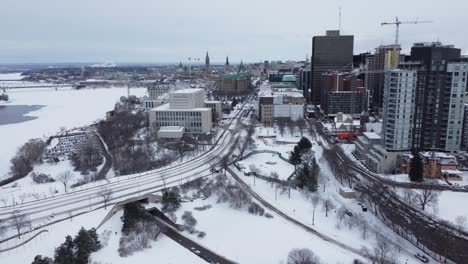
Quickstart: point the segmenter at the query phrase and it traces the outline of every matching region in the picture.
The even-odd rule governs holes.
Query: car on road
[[[429,261],[428,257],[425,256],[425,255],[418,253],[414,255],[416,256],[415,257],[419,259],[421,261],[425,263],[428,263]]]

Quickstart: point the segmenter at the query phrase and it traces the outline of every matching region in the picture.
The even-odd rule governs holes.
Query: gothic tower
[[[230,67],[229,60],[228,56],[226,57],[225,70],[226,72],[230,71]]]

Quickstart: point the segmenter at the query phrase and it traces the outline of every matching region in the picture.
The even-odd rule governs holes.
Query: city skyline
[[[285,6],[281,1],[263,1],[249,2],[242,0],[220,6],[215,0],[208,0],[200,2],[185,1],[174,3],[157,3],[147,0],[129,3],[125,1],[101,1],[97,3],[88,0],[73,3],[51,0],[39,2],[6,0],[2,4],[0,23],[5,26],[0,40],[0,62],[7,63],[113,62],[170,63],[187,62],[188,57],[199,57],[201,64],[208,49],[212,64],[222,63],[227,55],[234,62],[253,62],[265,60],[304,60],[307,53],[310,57],[312,37],[338,28],[338,8],[342,7],[342,34],[355,35],[354,53],[372,51],[381,44],[393,44],[395,27],[391,26],[381,27],[381,22],[394,20],[397,15],[401,20],[432,20],[432,24],[405,25],[400,28],[400,39],[404,53],[408,51],[414,42],[440,41],[446,44],[453,44],[462,49],[463,54],[467,54],[466,29],[460,29],[457,25],[468,23],[463,11],[468,4],[460,0],[431,3],[430,8],[425,1],[414,1],[410,3],[398,0],[387,6],[365,12],[376,3],[368,0],[350,3],[343,1],[332,1],[325,3],[297,0]]]

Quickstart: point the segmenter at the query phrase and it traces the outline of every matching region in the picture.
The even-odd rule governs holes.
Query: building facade
[[[354,73],[333,72],[323,74],[323,87],[320,106],[325,113],[330,116],[336,116],[336,114],[340,112],[348,114],[359,114],[367,110],[367,102],[368,96],[364,86],[363,80],[359,79]]]
[[[335,71],[351,71],[353,68],[353,48],[354,36],[350,35],[340,35],[339,30],[330,30],[332,31],[327,31],[325,36],[314,36],[312,42],[311,76],[311,85],[312,83],[311,92],[311,103],[318,105],[321,103],[321,96],[323,88],[323,73]]]
[[[411,60],[420,62],[418,73],[417,87],[415,101],[415,116],[413,134],[413,148],[423,150],[445,151],[450,152],[458,150],[460,148],[464,111],[464,104],[463,97],[466,90],[466,82],[468,67],[468,63],[464,62],[459,62],[461,50],[453,47],[452,45],[443,45],[439,42],[434,42],[430,43],[415,43],[411,50]]]
[[[423,177],[428,178],[439,178],[448,177],[452,178],[452,179],[458,175],[462,175],[462,172],[458,170],[458,162],[455,156],[449,155],[445,153],[435,152],[420,152],[418,154],[422,160],[423,166]],[[413,158],[413,154],[405,154],[400,156],[399,160],[400,164],[400,170],[402,173],[409,174]]]
[[[163,127],[183,127],[185,133],[196,134],[210,132],[213,125],[212,111],[211,108],[205,107],[204,96],[204,91],[201,89],[184,89],[182,90],[178,90],[169,94],[169,103],[160,106],[149,111],[150,128],[155,132],[159,131]]]
[[[294,121],[300,120],[304,118],[304,105],[305,101],[304,97],[300,91],[295,88],[274,88],[261,91],[258,96],[258,100],[259,104],[258,109],[259,114],[258,117],[260,121],[266,124],[271,124],[277,119],[288,119]]]
[[[356,157],[359,160],[370,170],[376,173],[380,173],[389,174],[394,172],[397,166],[397,159],[399,154],[395,152],[389,152],[384,149],[380,143],[382,138],[377,134],[373,132],[364,132],[361,137],[360,135],[355,142],[355,149],[353,153]]]
[[[175,86],[171,84],[160,84],[156,83],[154,84],[150,84],[147,88],[149,96],[151,100],[155,100],[159,97],[174,90]]]
[[[240,95],[248,93],[251,89],[251,76],[247,73],[228,73],[226,74],[221,74],[218,79],[217,84],[218,93],[224,95]]]
[[[412,139],[414,119],[415,97],[417,78],[417,70],[410,70],[394,69],[386,72],[385,76],[383,114],[383,144],[386,150],[391,151],[410,151],[412,148]]]
[[[370,104],[377,108],[382,108],[384,101],[384,90],[385,72],[388,70],[397,68],[399,64],[400,58],[400,45],[383,45],[376,48],[374,56],[369,56],[367,60],[368,69],[368,73],[366,79],[367,84],[367,88],[370,92],[371,100]]]

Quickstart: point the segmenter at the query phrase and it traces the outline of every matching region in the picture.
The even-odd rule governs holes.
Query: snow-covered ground
[[[63,127],[70,129],[74,127],[78,127],[90,124],[97,120],[104,118],[107,111],[113,110],[115,104],[121,96],[126,96],[127,92],[126,88],[116,87],[112,88],[90,89],[75,90],[70,88],[62,88],[57,91],[51,88],[12,89],[7,91],[10,101],[6,106],[13,105],[39,105],[45,106],[26,115],[38,118],[26,122],[0,125],[0,145],[2,149],[0,152],[0,179],[6,177],[10,166],[9,160],[14,156],[17,149],[28,140],[32,138],[44,138],[55,134]],[[138,96],[142,96],[146,94],[146,89],[142,88],[132,88],[130,93]],[[13,79],[15,75],[8,74],[8,77],[0,73],[0,79]]]
[[[277,154],[265,153],[259,153],[261,154],[256,154],[249,157],[239,162],[238,163],[244,167],[246,172],[250,171],[250,166],[253,165],[259,170],[258,174],[265,176],[270,176],[271,173],[274,172],[278,173],[279,179],[283,180],[287,180],[291,175],[294,171],[294,166],[281,159]]]
[[[122,222],[120,218],[124,211],[119,211],[107,222],[98,230],[98,234],[108,231],[110,231],[109,241],[105,242],[106,246],[99,251],[91,255],[92,261],[104,264],[109,263],[115,264],[122,263],[165,263],[169,264],[188,263],[198,264],[207,263],[205,261],[164,235],[160,235],[157,240],[151,243],[151,248],[138,252],[136,252],[130,256],[124,258],[119,256],[118,253],[119,242],[121,235]],[[99,239],[103,239],[101,235]]]
[[[455,192],[445,191],[440,193],[439,197],[438,208],[438,217],[447,220],[455,224],[455,218],[458,216],[464,216],[468,219],[468,207],[466,204],[468,200],[468,193],[460,192]],[[464,227],[468,230],[468,226]]]
[[[53,258],[55,248],[65,241],[65,236],[68,235],[74,237],[78,232],[81,227],[88,229],[92,228],[98,225],[101,220],[106,215],[108,211],[100,209],[87,214],[75,217],[71,220],[66,220],[45,228],[50,232],[43,233],[25,245],[11,251],[0,253],[0,258],[2,263],[31,263],[35,256],[38,255],[48,256]],[[6,248],[18,244],[18,242],[28,238],[30,236],[22,236],[22,239],[15,239],[5,244],[2,244],[0,248]]]
[[[187,233],[188,236],[218,253],[225,256],[230,259],[239,263],[265,264],[274,263],[286,263],[286,259],[289,251],[293,248],[309,248],[327,263],[342,263],[343,261],[350,262],[355,258],[360,258],[354,254],[328,243],[313,235],[304,231],[300,228],[293,225],[274,214],[274,218],[267,218],[263,216],[258,216],[252,215],[244,211],[239,211],[229,208],[227,204],[216,204],[216,198],[210,198],[206,200],[196,200],[191,203],[184,203],[181,208],[177,211],[177,217],[180,218],[184,211],[191,211],[198,223],[195,227],[197,230],[206,232],[206,237],[201,239]],[[212,208],[202,211],[197,211],[192,208],[212,204]]]

